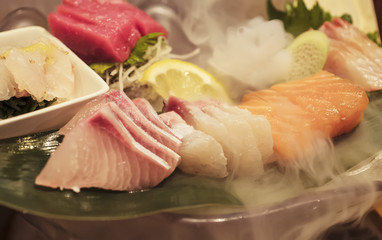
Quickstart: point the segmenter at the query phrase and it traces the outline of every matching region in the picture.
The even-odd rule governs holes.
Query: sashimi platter
[[[150,9],[139,1],[111,0],[61,0],[41,16],[44,24],[0,30],[0,205],[38,217],[71,221],[100,221],[137,219],[162,213],[204,220],[228,222],[243,218],[252,223],[254,237],[265,239],[316,239],[332,225],[361,221],[369,211],[380,211],[380,194],[382,190],[382,50],[378,27],[367,29],[353,12],[336,14],[315,1],[310,7],[309,1],[241,1],[242,5],[221,0],[203,1],[155,1]],[[272,233],[259,228],[265,224],[275,227]],[[376,18],[373,11],[368,27]],[[294,219],[289,210],[301,215]]]

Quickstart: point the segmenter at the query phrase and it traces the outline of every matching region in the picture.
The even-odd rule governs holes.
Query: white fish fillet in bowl
[[[39,110],[6,119],[0,120],[0,139],[3,139],[12,137],[25,135],[33,133],[58,129],[71,119],[80,108],[88,101],[108,91],[109,87],[93,70],[60,41],[43,28],[35,26],[31,26],[8,31],[0,32],[0,48],[7,48],[11,47],[18,48],[26,47],[42,39],[47,39],[55,45],[67,52],[69,58],[72,63],[74,76],[74,91],[66,101],[60,102]],[[21,66],[19,71],[22,71]]]

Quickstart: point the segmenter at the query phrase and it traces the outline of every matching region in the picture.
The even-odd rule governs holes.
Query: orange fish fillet
[[[321,71],[313,76],[300,80],[275,85],[268,89],[249,93],[244,96],[239,107],[246,109],[257,115],[264,115],[270,123],[274,142],[274,150],[277,155],[283,159],[288,160],[297,159],[302,150],[305,150],[314,145],[312,142],[318,137],[334,137],[350,131],[360,123],[369,101],[366,93],[363,88],[347,80],[343,79],[325,71]]]

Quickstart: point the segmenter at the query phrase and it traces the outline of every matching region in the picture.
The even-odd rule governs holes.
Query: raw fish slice
[[[321,26],[319,30],[325,33],[328,37],[330,42],[329,53],[324,69],[336,75],[350,80],[362,86],[369,91],[382,89],[382,49],[372,41],[363,33],[353,25],[339,18],[335,18],[332,22],[326,22]]]
[[[235,117],[247,122],[250,126],[256,138],[257,146],[262,156],[263,161],[266,162],[270,159],[273,154],[273,140],[271,128],[269,121],[262,115],[255,115],[245,109],[241,109],[237,107],[232,106],[228,106],[223,103],[220,107],[222,110],[234,115]]]
[[[142,98],[136,98],[132,100],[133,102],[146,118],[151,121],[151,122],[157,126],[170,134],[174,134],[172,130],[165,124],[151,105],[146,99]]]
[[[167,101],[165,108],[165,111],[173,111],[179,114],[186,122],[186,123],[191,125],[196,129],[201,131],[215,138],[217,142],[221,144],[224,154],[227,159],[227,168],[230,173],[237,176],[244,175],[257,176],[263,172],[263,165],[257,164],[259,158],[261,161],[261,155],[258,150],[256,142],[252,144],[250,148],[244,150],[241,139],[243,134],[248,135],[240,124],[234,120],[233,121],[229,121],[228,117],[235,118],[235,116],[226,114],[222,111],[218,112],[222,115],[218,118],[214,115],[205,113],[204,111],[207,106],[200,110],[201,103],[195,104],[178,98],[170,96]],[[252,156],[255,160],[253,164],[248,164],[250,169],[246,169],[248,161],[250,161]],[[248,122],[246,124],[249,129]],[[250,140],[253,141],[254,137]],[[250,129],[250,135],[252,132]]]
[[[101,62],[122,62],[126,60],[134,46],[141,36],[138,30],[132,27],[134,24],[130,22],[129,24],[119,25],[118,29],[115,30],[115,34],[111,36],[108,32],[108,28],[102,28],[88,27],[97,24],[91,24],[85,20],[79,20],[78,17],[74,18],[67,15],[59,14],[55,15],[51,14],[48,17],[49,25],[51,26],[53,35],[58,38],[67,45],[84,61],[88,63]],[[72,35],[77,33],[82,33],[73,38]],[[100,52],[104,54],[96,54]],[[125,43],[128,41],[132,43]]]
[[[304,144],[312,142],[313,138],[312,134],[313,130],[312,125],[313,118],[302,108],[290,102],[288,98],[279,94],[275,91],[271,89],[249,93],[245,95],[239,107],[246,109],[256,115],[264,115],[270,123],[273,141],[273,148],[275,153],[275,157],[290,161],[297,159],[310,154],[311,150],[310,144]]]
[[[227,159],[228,163],[228,170],[231,171],[232,162],[238,154],[235,150],[231,148],[230,143],[227,136],[231,136],[225,125],[220,122],[216,119],[203,112],[199,107],[193,105],[185,100],[170,96],[167,100],[165,108],[165,112],[173,111],[180,115],[184,121],[188,124],[192,126],[197,130],[201,131],[208,135],[212,136],[222,146],[224,154]]]
[[[66,14],[73,18],[73,11],[78,16],[82,14],[83,17],[86,18],[92,22],[96,22],[103,25],[111,27],[119,27],[114,23],[110,23],[110,19],[114,19],[118,21],[121,25],[126,24],[130,24],[137,29],[142,36],[146,35],[153,32],[161,32],[167,35],[166,31],[158,22],[154,21],[152,17],[145,12],[139,9],[133,5],[125,1],[115,0],[79,0],[64,0],[62,6],[69,7],[70,11]],[[57,10],[57,12],[61,12]]]
[[[0,62],[0,101],[7,100],[16,95],[17,86],[13,79],[13,77],[9,70],[4,66],[3,62]]]
[[[116,103],[112,102],[106,103],[106,104],[114,113],[125,127],[130,133],[135,140],[137,142],[167,162],[171,167],[175,169],[178,164],[180,160],[180,156],[176,153],[164,145],[159,142],[154,138],[148,134],[144,131],[138,126],[118,107]]]
[[[230,145],[236,152],[235,158],[232,164],[231,168],[234,174],[241,175],[252,175],[257,176],[261,175],[264,171],[263,165],[262,156],[257,146],[258,145],[256,136],[252,131],[251,127],[247,121],[240,118],[238,118],[234,115],[224,111],[217,107],[213,106],[203,107],[202,111],[206,113],[220,122],[225,125],[227,129],[230,134],[228,140],[229,138]]]
[[[123,125],[110,108],[106,106],[89,118],[81,122],[67,134],[61,144],[52,155],[43,169],[36,179],[35,184],[54,188],[67,189],[71,189],[77,192],[82,188],[87,188],[94,187],[115,190],[125,190],[130,191],[144,189],[152,187],[158,184],[172,172],[173,167],[135,141],[129,132]]]
[[[45,66],[45,74],[47,86],[47,99],[50,100],[56,98],[67,99],[71,96],[74,91],[75,82],[75,78],[73,70],[73,66],[67,52],[61,49],[59,49],[54,45],[48,42],[47,47],[48,54]]]
[[[341,78],[331,73],[325,71],[321,71],[313,76],[301,81],[294,81],[287,84],[281,84],[271,87],[277,92],[288,97],[291,102],[302,107],[313,116],[313,121],[314,126],[326,135],[333,137],[343,134],[350,131],[361,122],[364,111],[368,104],[368,99],[365,92],[362,88],[347,80]],[[330,85],[331,91],[327,90]]]
[[[199,130],[195,130],[192,126],[187,124],[177,113],[170,111],[159,115],[165,124],[167,124],[182,141],[182,145],[179,151],[182,160],[179,166],[178,166],[183,172],[191,174],[211,177],[218,178],[222,178],[228,176],[227,167],[227,159],[224,154],[222,147],[213,137]]]
[[[139,38],[153,32],[162,32],[166,37],[167,33],[166,30],[146,13],[125,1],[111,1],[83,0],[65,0],[63,4],[58,6],[56,12],[48,15],[48,22],[52,33],[70,48],[82,59],[87,63],[104,62],[124,62],[129,56],[131,51],[135,46]],[[73,34],[76,36],[74,39]]]
[[[68,99],[74,91],[75,78],[72,64],[67,52],[59,48],[48,40],[46,39],[40,39],[40,41],[38,42],[23,48],[10,48],[2,54],[2,65],[7,69],[7,73],[3,74],[10,74],[12,78],[12,85],[14,96],[19,97],[26,96],[31,96],[38,101],[46,100],[50,101],[56,98],[61,99]]]
[[[112,90],[107,93],[86,104],[64,127],[60,129],[59,133],[65,135],[76,125],[82,120],[91,115],[99,109],[99,107],[105,103],[113,101],[119,106],[124,113],[128,116],[141,128],[158,141],[174,151],[178,152],[180,148],[181,142],[179,139],[172,134],[167,133],[167,132],[153,124],[146,118],[129,98],[123,92],[116,90]]]
[[[64,126],[59,130],[59,133],[65,135],[80,122],[80,121],[93,114],[99,109],[102,104],[109,102],[115,102],[118,106],[122,105],[120,103],[124,101],[124,95],[125,94],[120,91],[116,90],[112,90],[108,92],[87,103],[84,107],[80,109],[72,119]]]
[[[235,115],[234,118],[245,122],[249,124],[257,140],[257,146],[259,149],[263,160],[266,161],[270,158],[273,153],[273,141],[271,129],[270,125],[268,121],[264,116],[260,115],[255,115],[248,111],[249,110],[239,108],[235,106],[231,106],[222,102],[211,99],[205,99],[203,100],[194,101],[192,104],[197,106],[201,109],[208,107],[214,106],[230,114]]]
[[[346,80],[339,78],[328,72],[323,71],[305,79],[275,85],[268,89],[247,94],[243,98],[242,102],[239,107],[246,109],[257,115],[264,115],[270,123],[274,142],[274,152],[284,160],[294,161],[308,155],[313,150],[318,139],[325,139],[336,136],[350,131],[360,123],[364,112],[368,104],[368,99],[365,92],[361,87]]]
[[[38,101],[42,101],[46,98],[47,86],[44,74],[45,54],[38,49],[36,51],[30,52],[22,51],[21,49],[12,48],[8,52],[4,60],[4,64],[13,75],[14,81],[17,85],[20,92],[25,90],[31,95]]]

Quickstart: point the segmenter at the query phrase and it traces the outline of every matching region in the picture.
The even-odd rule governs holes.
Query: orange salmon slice
[[[301,80],[292,81],[285,83],[277,84],[268,89],[249,93],[244,96],[239,107],[246,109],[257,115],[264,115],[270,123],[274,142],[274,150],[277,155],[283,159],[288,160],[297,159],[302,149],[306,150],[314,145],[312,142],[318,137],[332,138],[348,132],[357,126],[361,121],[365,110],[369,101],[364,89],[348,80],[339,77],[326,71],[322,71],[312,76]]]

